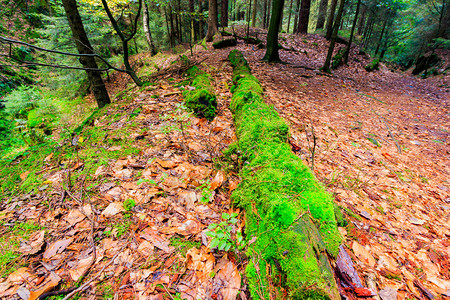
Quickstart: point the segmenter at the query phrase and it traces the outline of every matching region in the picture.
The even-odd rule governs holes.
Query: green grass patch
[[[22,223],[17,223],[13,226],[6,226],[5,224],[1,224],[3,229],[1,234],[0,241],[0,277],[4,278],[16,270],[20,267],[24,266],[24,260],[18,260],[21,254],[19,253],[20,241],[27,241],[32,234],[37,231],[43,229],[42,227],[34,223],[28,222],[24,222]]]

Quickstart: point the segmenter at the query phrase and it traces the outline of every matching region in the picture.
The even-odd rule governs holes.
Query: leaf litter
[[[219,116],[210,124],[203,119],[192,118],[182,107],[183,78],[177,75],[170,81],[163,79],[156,85],[140,91],[133,89],[134,99],[114,103],[105,115],[93,123],[119,141],[130,140],[139,153],[113,160],[91,171],[92,177],[79,178],[69,191],[65,191],[67,176],[63,171],[47,171],[46,188],[35,194],[16,197],[0,214],[2,220],[34,220],[46,228],[20,244],[21,259],[29,264],[0,279],[0,297],[32,299],[52,290],[64,290],[74,285],[74,281],[84,277],[83,292],[92,293],[106,287],[119,298],[161,299],[179,296],[184,299],[234,299],[245,289],[241,257],[230,252],[211,251],[206,231],[209,224],[221,222],[221,212],[231,212],[229,196],[240,181],[231,170],[215,170],[213,159],[235,139],[229,105],[230,68],[226,63],[227,49],[210,52],[201,51],[195,55],[206,61],[202,67],[214,77],[219,105]],[[288,64],[266,64],[259,61],[264,52],[252,46],[239,45],[264,88],[267,101],[290,123],[292,149],[313,168],[316,175],[334,196],[349,222],[347,226],[338,228],[345,239],[337,263],[337,271],[347,275],[339,279],[341,294],[352,299],[413,299],[429,299],[433,297],[450,297],[450,246],[449,191],[448,146],[448,100],[444,91],[429,82],[392,72],[383,66],[381,72],[367,73],[362,68],[369,58],[361,56],[347,67],[339,69],[329,76],[318,71],[325,54],[326,42],[320,36],[308,35],[302,39],[286,36],[284,46],[299,52],[280,50],[281,59]],[[69,163],[74,174],[85,167],[82,160]],[[108,152],[121,151],[123,146],[105,146]],[[134,206],[126,210],[123,202],[132,198]],[[113,114],[122,116],[113,123],[105,116]],[[53,163],[51,154],[46,160],[47,165]],[[85,196],[88,184],[94,185]],[[48,200],[51,209],[41,203]],[[22,181],[30,174],[24,171]],[[236,230],[244,225],[239,221]],[[88,145],[99,148],[104,145]]]

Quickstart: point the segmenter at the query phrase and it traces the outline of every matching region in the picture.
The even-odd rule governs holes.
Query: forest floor
[[[220,158],[223,150],[235,140],[233,121],[229,108],[232,70],[226,59],[230,48],[218,50],[198,50],[191,59],[213,76],[219,104],[218,115],[211,123],[194,117],[184,109],[181,90],[189,85],[183,72],[162,72],[155,84],[140,89],[132,88],[120,95],[75,137],[64,145],[63,153],[51,152],[43,158],[39,170],[33,170],[39,186],[32,192],[16,196],[0,205],[1,236],[0,243],[1,265],[0,298],[35,299],[52,290],[65,291],[57,299],[62,299],[74,290],[81,299],[243,299],[249,298],[244,273],[246,261],[244,252],[211,250],[207,246],[210,240],[206,233],[210,224],[224,222],[234,233],[243,229],[245,216],[231,205],[230,194],[238,184],[238,157],[227,161]],[[377,291],[376,299],[421,299],[450,297],[450,228],[449,103],[449,76],[423,80],[403,73],[389,71],[383,64],[379,71],[368,73],[364,69],[370,58],[352,53],[349,66],[341,67],[330,75],[317,71],[325,59],[327,43],[322,37],[311,35],[302,37],[286,35],[284,45],[292,51],[280,50],[281,63],[269,64],[260,61],[265,51],[240,43],[237,47],[245,54],[253,73],[265,88],[265,99],[290,123],[292,148],[314,172],[342,208],[350,225],[340,228],[346,247],[365,286]],[[110,84],[126,90],[121,76]],[[31,174],[25,168],[19,173],[24,182]],[[231,213],[238,213],[237,223],[229,222]]]

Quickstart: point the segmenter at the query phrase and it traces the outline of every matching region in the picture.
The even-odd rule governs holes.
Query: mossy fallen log
[[[234,50],[229,53],[229,59],[233,67],[233,80],[231,109],[236,127],[237,143],[233,148],[240,151],[242,160],[246,162],[240,173],[242,181],[232,195],[232,199],[235,204],[246,211],[246,237],[250,242],[248,248],[249,263],[246,269],[246,273],[251,294],[253,299],[267,299],[284,298],[272,283],[282,281],[280,288],[287,288],[289,292],[289,299],[340,299],[328,257],[337,257],[341,240],[337,227],[332,198],[317,181],[312,173],[292,151],[288,142],[289,128],[285,121],[279,116],[275,109],[264,102],[262,89],[258,80],[253,76],[247,63],[241,52]]]
[[[217,102],[215,93],[212,84],[212,80],[210,75],[200,70],[195,66],[188,70],[188,74],[193,80],[191,85],[196,89],[192,90],[188,90],[183,93],[184,98],[186,107],[192,110],[194,114],[198,117],[203,117],[209,120],[214,119],[217,109]]]
[[[377,58],[373,60],[370,63],[364,67],[366,71],[371,72],[375,70],[379,70],[379,59]]]
[[[232,37],[232,38],[223,39],[213,43],[213,48],[215,49],[219,49],[227,47],[235,46],[237,45],[237,41],[236,38]]]

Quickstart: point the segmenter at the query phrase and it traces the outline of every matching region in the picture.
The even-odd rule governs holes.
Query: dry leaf
[[[23,254],[27,255],[34,254],[40,251],[44,243],[45,230],[41,230],[41,231],[36,232],[31,235],[28,242],[21,242],[20,248],[19,251]]]
[[[93,256],[89,256],[89,257],[82,259],[78,261],[75,267],[70,270],[69,271],[70,277],[71,275],[72,280],[77,281],[87,270],[90,266],[92,262],[93,258]]]
[[[73,242],[73,238],[67,238],[69,239],[59,240],[51,244],[47,248],[43,255],[44,260],[45,259],[48,259],[52,257],[58,253],[60,253],[65,250],[67,246]]]
[[[29,173],[30,175],[30,171],[27,171],[23,173],[20,175],[20,177],[22,181],[26,179],[28,175]]]
[[[361,245],[355,241],[354,241],[352,245],[352,249],[356,256],[364,263],[370,266],[370,267],[374,267],[376,262],[372,255],[371,255],[369,251],[368,251]]]
[[[32,291],[30,291],[29,299],[27,300],[34,300],[38,299],[41,295],[48,292],[58,285],[61,279],[58,275],[53,272],[51,272],[48,278],[36,289]]]
[[[241,283],[241,277],[239,272],[236,266],[229,260],[225,265],[217,274],[214,279],[214,285],[220,286],[219,295],[221,295],[221,299],[228,300],[235,300],[240,289]]]
[[[213,190],[215,190],[222,185],[222,184],[225,179],[225,173],[223,171],[219,170],[216,175],[212,181],[210,185],[210,189]]]
[[[201,231],[201,224],[197,221],[193,219],[189,219],[185,221],[184,221],[180,227],[179,225],[176,229],[176,232],[181,235],[190,235],[195,234]]]
[[[64,219],[66,221],[72,226],[84,220],[85,216],[77,209],[72,209],[69,213]]]
[[[111,202],[101,214],[107,217],[113,216],[121,212],[125,211],[124,207],[123,209],[123,204],[119,202],[113,202],[112,204]]]
[[[29,268],[25,267],[22,267],[17,270],[9,275],[8,277],[8,281],[12,283],[20,283],[31,280],[32,275]]]

